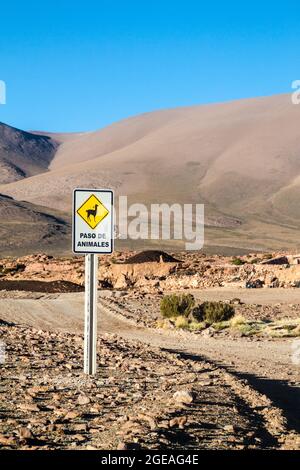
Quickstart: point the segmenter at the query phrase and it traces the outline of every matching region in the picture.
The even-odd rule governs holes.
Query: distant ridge
[[[8,254],[16,256],[20,254],[45,251],[50,251],[57,253],[65,251],[71,232],[69,220],[56,211],[41,207],[27,202],[17,201],[6,195],[0,193],[0,216],[1,224],[0,251],[1,255]]]
[[[29,134],[29,141],[35,151],[29,154],[37,157],[31,159],[35,164],[33,177],[29,175],[29,169],[10,157],[10,169],[12,182],[0,185],[0,191],[21,200],[69,212],[71,207],[71,193],[74,187],[112,187],[118,194],[129,195],[129,202],[159,202],[204,203],[207,224],[206,244],[226,250],[231,247],[243,250],[256,250],[291,248],[299,248],[300,206],[300,106],[293,105],[289,94],[263,98],[240,100],[226,103],[170,109],[148,113],[121,121],[98,131],[78,134]],[[13,147],[15,132],[7,132],[5,145]],[[6,158],[0,144],[0,159]],[[22,141],[26,141],[24,134],[17,134]]]
[[[45,135],[37,135],[14,128],[3,123],[0,123],[0,183],[10,183],[43,172],[47,170],[51,161],[55,154],[59,143]]]

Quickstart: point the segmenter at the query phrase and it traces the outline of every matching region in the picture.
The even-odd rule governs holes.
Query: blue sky
[[[0,121],[25,129],[37,129],[53,131],[82,131],[96,129],[126,117],[157,109],[224,101],[234,99],[291,92],[291,81],[300,79],[300,13],[300,3],[295,1],[264,2],[260,1],[189,1],[150,0],[60,1],[29,1],[25,2],[2,2],[0,8],[0,79],[7,83],[7,105],[0,105]]]

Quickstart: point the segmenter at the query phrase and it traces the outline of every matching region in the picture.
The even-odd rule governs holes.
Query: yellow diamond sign
[[[81,205],[81,206],[77,211],[81,218],[88,224],[90,228],[95,229],[102,220],[107,216],[109,212],[99,199],[93,194]]]

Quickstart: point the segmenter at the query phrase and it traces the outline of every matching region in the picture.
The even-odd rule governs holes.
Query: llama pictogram
[[[97,214],[98,206],[98,205],[97,203],[94,207],[94,209],[88,209],[86,210],[87,218],[89,221],[91,218],[91,216],[94,217],[94,222]]]

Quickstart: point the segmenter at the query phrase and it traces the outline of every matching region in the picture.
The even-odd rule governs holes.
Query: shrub
[[[227,328],[228,328],[229,324],[229,322],[227,321],[220,321],[222,322],[218,322],[213,324],[213,328],[217,331],[221,331]]]
[[[192,315],[193,320],[198,323],[201,322],[199,323],[203,322],[204,319],[202,305],[198,305],[193,308],[191,313]]]
[[[194,296],[190,294],[184,294],[180,295],[173,294],[167,295],[163,297],[160,304],[160,308],[162,316],[166,318],[176,317],[181,316],[188,317],[193,309],[195,302]]]
[[[237,258],[233,258],[231,262],[233,265],[240,266],[245,264],[245,261],[241,260],[243,259]]]
[[[204,322],[191,321],[188,327],[190,331],[200,331],[205,329],[206,327],[206,323]]]
[[[242,324],[237,327],[240,332],[242,335],[243,336],[249,336],[253,335],[258,332],[258,330],[255,326],[248,324]]]
[[[175,326],[176,328],[180,328],[184,329],[188,328],[189,323],[187,318],[184,316],[178,316],[175,321]]]
[[[202,314],[203,320],[210,324],[216,323],[228,320],[234,316],[235,312],[233,306],[222,302],[207,301],[200,305],[200,309],[202,310]]]
[[[233,317],[230,322],[230,326],[234,328],[238,327],[238,326],[246,324],[246,319],[241,315],[237,315]]]

